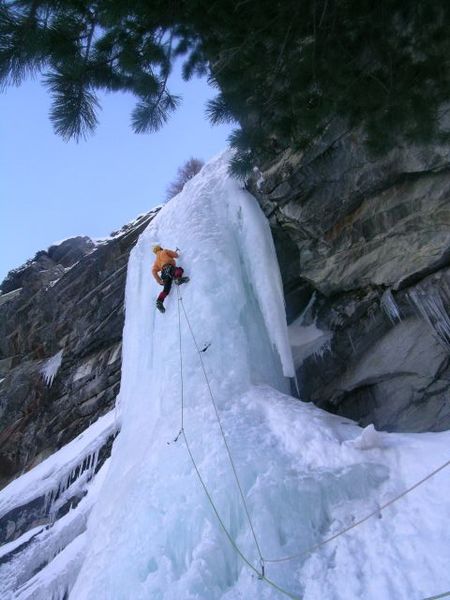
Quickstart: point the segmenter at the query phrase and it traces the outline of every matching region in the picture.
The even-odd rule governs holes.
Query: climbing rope
[[[204,490],[210,504],[218,520],[220,525],[232,546],[245,563],[258,577],[258,579],[262,580],[281,593],[293,600],[301,600],[300,596],[296,596],[281,587],[265,575],[264,570],[259,572],[245,556],[236,543],[222,520],[213,500],[203,479],[194,458],[187,439],[185,431],[183,429],[182,433],[186,446],[188,452],[199,480]]]
[[[328,543],[332,541],[351,530],[378,514],[386,508],[394,503],[421,485],[446,467],[450,465],[450,460],[437,468],[415,484],[405,490],[400,494],[379,507],[377,509],[351,525],[319,543],[311,547],[307,550],[301,553],[276,559],[265,559],[266,562],[275,563],[285,562],[300,558],[313,552]]]
[[[281,587],[265,575],[263,560],[261,556],[261,572],[257,570],[253,564],[248,560],[234,540],[222,519],[197,465],[189,444],[184,427],[184,418],[182,415],[181,420],[182,425],[175,442],[181,434],[184,440],[190,458],[199,480],[210,504],[217,518],[219,523],[230,543],[237,553],[248,567],[257,575],[259,579],[264,581],[269,585],[284,595],[294,600],[301,600],[300,596],[296,596]],[[180,330],[179,338],[180,358],[180,367],[181,379],[183,382],[183,368],[181,338],[180,310],[179,306],[183,301],[177,287],[178,303],[178,311]],[[182,384],[181,389],[181,401],[182,413],[184,410],[184,387]],[[192,337],[201,358],[201,355],[194,336]],[[201,360],[205,376],[207,378],[203,363]],[[187,322],[189,323],[186,313],[183,307]],[[238,482],[239,489],[242,491],[239,481]],[[210,390],[209,382],[207,379],[208,387]],[[232,460],[231,455],[229,454],[231,462]],[[248,513],[249,522],[251,521]],[[218,414],[216,408],[216,413],[218,418]],[[228,447],[225,439],[225,443],[228,449]],[[192,334],[190,323],[189,326]],[[223,435],[223,430],[220,426]],[[245,506],[245,499],[243,499]],[[213,399],[214,407],[215,403]],[[235,471],[236,479],[237,475]]]
[[[179,340],[179,345],[180,367],[180,377],[181,399],[181,418],[180,429],[174,441],[177,442],[179,438],[180,434],[184,433],[184,389],[183,366],[182,344],[181,335],[181,316],[179,308],[180,294],[178,287],[177,286],[178,306],[178,318]]]
[[[401,493],[350,526],[341,530],[332,536],[313,546],[304,552],[276,559],[264,559],[258,542],[247,505],[232,456],[225,435],[215,400],[206,371],[202,356],[204,350],[200,350],[187,314],[183,302],[179,289],[177,287],[178,305],[179,343],[181,384],[181,428],[174,442],[182,435],[189,455],[199,480],[215,514],[224,532],[232,546],[248,567],[262,580],[286,596],[294,600],[302,599],[279,586],[265,575],[264,564],[286,562],[306,556],[355,528],[379,513],[430,479],[435,475],[450,465],[450,460],[441,465]],[[236,543],[222,520],[196,463],[189,444],[184,428],[184,393],[181,333],[181,322],[180,303],[192,338],[200,359],[202,370],[209,392],[221,433],[245,510],[260,559],[261,571],[258,571],[255,567],[245,556]],[[450,596],[450,591],[443,594],[426,598],[423,600],[436,600]]]
[[[234,476],[250,527],[257,550],[262,568],[262,573],[264,573],[264,561],[260,547],[257,538],[245,497],[240,483],[236,468],[225,434],[210,383],[206,371],[201,351],[196,339],[184,306],[183,300],[179,291],[177,288],[178,293],[179,303],[181,306],[192,338],[199,357],[203,373],[209,392],[209,393],[221,434],[230,462]]]

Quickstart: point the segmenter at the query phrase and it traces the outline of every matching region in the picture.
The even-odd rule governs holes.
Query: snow
[[[126,235],[134,228],[140,225],[144,219],[148,218],[154,215],[161,209],[163,204],[154,206],[148,213],[143,213],[139,214],[136,218],[122,227],[118,230],[113,232],[108,236],[105,237],[95,238],[96,245],[102,245],[110,241],[122,236]]]
[[[258,178],[256,182],[256,186],[258,190],[259,191],[260,191],[265,181],[265,179],[262,173],[259,168],[255,166],[253,169],[253,172],[256,178],[257,176]]]
[[[448,590],[450,550],[444,524],[450,521],[449,473],[443,471],[376,517],[327,545],[309,552],[310,548],[375,510],[448,459],[450,433],[392,434],[368,429],[287,396],[289,378],[294,372],[285,318],[281,282],[269,228],[255,200],[228,176],[226,153],[207,164],[179,195],[165,205],[143,233],[130,256],[127,280],[120,409],[122,429],[114,444],[110,466],[89,520],[83,544],[85,557],[70,596],[71,600],[146,600],[216,600],[279,599],[284,595],[248,568],[224,534],[202,488],[182,438],[173,443],[181,424],[180,338],[183,358],[184,430],[198,469],[228,532],[246,559],[259,572],[260,560],[211,402],[208,384],[213,395],[265,563],[266,576],[293,598],[339,600],[418,599]],[[183,250],[180,262],[192,282],[180,288],[182,303],[178,301],[176,288],[166,300],[166,313],[162,315],[151,305],[160,289],[151,277],[152,243]],[[197,343],[212,342],[202,356],[207,381],[183,311],[184,306]],[[317,330],[307,328],[297,333],[318,340]],[[302,555],[291,562],[268,562],[291,554]],[[82,551],[69,549],[65,566]],[[62,586],[73,585],[70,573]]]
[[[73,376],[73,380],[74,382],[84,378],[91,374],[93,368],[96,362],[96,357],[92,357],[87,361],[80,364],[75,372]]]
[[[122,344],[120,341],[112,350],[107,364],[110,365],[114,363],[119,358],[122,348]]]
[[[52,562],[39,572],[37,576],[27,582],[20,588],[16,596],[17,600],[46,600],[51,597],[54,600],[63,600],[66,598],[67,588],[71,588],[81,566],[85,547],[85,534],[80,534],[55,556]]]
[[[44,365],[41,369],[41,373],[46,384],[50,387],[52,384],[61,364],[64,350],[60,350],[60,351],[51,357],[46,361]]]
[[[48,246],[46,251],[48,252],[51,248],[56,247],[62,244],[67,241],[74,240],[80,237],[84,237],[95,243],[95,240],[93,240],[88,236],[82,235],[78,235],[80,236],[72,236],[68,237],[55,241]]]
[[[64,595],[73,584],[83,560],[85,545],[85,536],[86,522],[108,469],[109,461],[106,461],[87,488],[86,494],[75,509],[69,511],[52,526],[40,527],[33,529],[14,542],[3,547],[11,551],[13,547],[29,542],[22,551],[11,558],[9,562],[0,566],[0,597],[4,600],[54,600],[65,597]]]
[[[87,429],[73,440],[34,468],[12,482],[0,491],[0,518],[6,514],[15,507],[22,506],[36,498],[46,495],[50,502],[52,497],[60,496],[67,492],[73,493],[77,486],[84,486],[87,478],[94,473],[99,450],[105,444],[109,437],[115,434],[118,427],[114,410],[101,417]]]
[[[32,538],[43,530],[43,526],[39,526],[29,530],[20,537],[13,541],[6,544],[0,545],[0,559],[11,553],[12,553],[25,544]]]

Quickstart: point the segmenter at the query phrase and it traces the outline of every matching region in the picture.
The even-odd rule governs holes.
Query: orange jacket
[[[155,261],[152,269],[152,273],[157,282],[162,285],[163,283],[159,275],[159,273],[166,264],[176,265],[175,259],[179,257],[178,252],[167,249],[163,249],[157,252]]]

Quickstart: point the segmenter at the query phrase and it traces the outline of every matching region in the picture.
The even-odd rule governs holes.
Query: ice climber
[[[176,260],[179,256],[179,250],[177,247],[176,251],[162,248],[159,244],[153,245],[153,251],[156,256],[154,264],[152,269],[152,273],[159,285],[163,285],[164,289],[159,295],[156,302],[156,306],[162,313],[166,312],[163,303],[165,298],[170,292],[173,280],[178,285],[189,281],[189,277],[183,276],[184,269],[176,266]]]

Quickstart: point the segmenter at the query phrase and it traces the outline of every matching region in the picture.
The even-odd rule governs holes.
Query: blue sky
[[[135,135],[130,128],[130,115],[135,103],[134,97],[123,94],[108,94],[100,98],[103,110],[99,114],[100,123],[96,133],[85,142],[65,142],[55,135],[48,117],[50,99],[45,89],[36,81],[28,81],[18,88],[9,88],[0,98],[0,218],[1,222],[0,263],[0,283],[9,270],[18,266],[56,241],[76,235],[103,237],[164,200],[166,187],[175,176],[179,166],[192,156],[207,160],[226,147],[226,140],[232,128],[228,126],[211,127],[204,116],[206,99],[214,97],[215,91],[208,86],[205,79],[194,79],[186,84],[176,72],[170,87],[171,91],[183,95],[183,104],[158,134]]]

